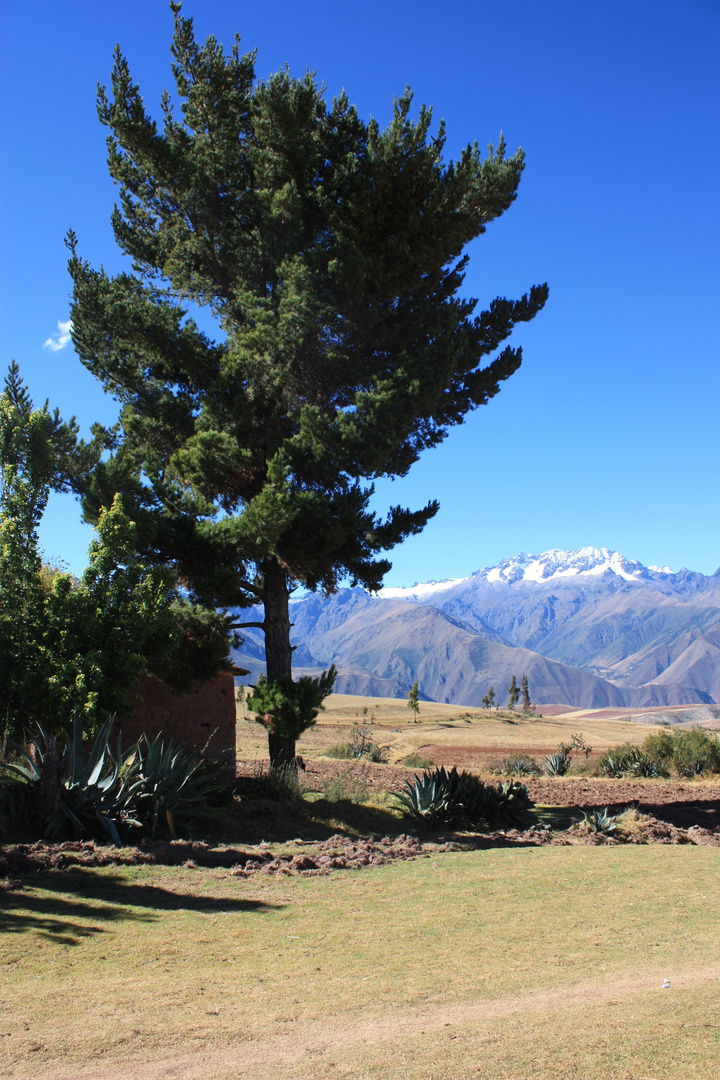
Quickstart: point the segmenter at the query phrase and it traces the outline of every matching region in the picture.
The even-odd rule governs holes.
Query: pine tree
[[[516,680],[516,676],[512,674],[511,683],[508,692],[509,696],[508,703],[508,707],[512,712],[519,698],[520,692]]]
[[[201,45],[175,2],[172,54],[180,114],[165,92],[160,126],[149,116],[122,52],[116,50],[111,94],[99,89],[98,114],[109,130],[109,169],[121,192],[112,219],[117,244],[132,260],[132,272],[110,277],[79,258],[76,235],[70,232],[73,339],[78,356],[122,405],[118,428],[95,433],[96,468],[76,483],[91,521],[123,491],[144,551],[173,568],[197,601],[226,608],[262,604],[268,679],[287,687],[292,672],[288,597],[292,583],[332,592],[344,578],[376,591],[390,565],[382,553],[421,529],[439,508],[434,500],[416,511],[394,506],[383,520],[369,509],[374,478],[405,475],[423,450],[437,445],[472,409],[489,401],[521,363],[521,349],[507,346],[482,367],[518,323],[532,319],[547,299],[547,286],[536,286],[518,301],[497,298],[478,315],[475,301],[458,296],[466,264],[463,248],[512,204],[525,162],[521,150],[506,158],[504,139],[483,159],[473,144],[455,162],[443,163],[444,126],[431,135],[431,111],[423,107],[412,121],[410,90],[397,99],[389,127],[362,121],[343,93],[329,106],[311,73],[297,80],[285,69],[263,82],[254,79],[254,54],[241,55],[238,37],[228,55],[212,37]],[[211,341],[188,314],[189,303],[209,308],[220,330]],[[270,732],[270,757],[277,765],[294,760],[294,742]]]
[[[420,711],[419,700],[418,680],[416,680],[408,694],[408,707],[414,712],[414,722],[417,722],[417,717]]]
[[[529,693],[527,676],[525,673],[522,677],[521,689],[523,713],[529,714],[531,710],[531,705]]]

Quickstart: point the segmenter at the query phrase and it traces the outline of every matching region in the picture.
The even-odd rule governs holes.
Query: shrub
[[[499,775],[518,776],[526,776],[537,775],[540,773],[540,769],[535,759],[524,754],[518,753],[503,759],[496,768]]]
[[[363,801],[368,795],[368,781],[363,767],[349,766],[332,777],[323,781],[322,786],[322,793],[324,798],[333,802],[340,802],[344,801],[357,802]]]
[[[667,769],[663,766],[662,761],[646,752],[643,747],[633,744],[623,744],[602,755],[599,762],[599,770],[603,775],[614,778],[621,777],[643,777],[652,778],[669,776]]]
[[[652,759],[664,763],[671,761],[675,750],[675,737],[671,731],[663,731],[658,733],[653,733],[647,736],[642,744],[642,748],[645,754]]]
[[[380,745],[375,741],[373,733],[373,720],[364,720],[361,725],[354,721],[348,742],[337,744],[326,751],[325,756],[333,758],[354,760],[363,758],[374,763],[387,763],[389,747]]]
[[[716,773],[720,772],[720,743],[716,736],[710,736],[705,730],[698,728],[682,731],[674,735],[673,763],[680,777],[689,777],[698,776],[706,772]]]
[[[412,769],[428,770],[433,766],[434,762],[428,757],[417,751],[415,751],[403,758],[401,764]]]
[[[572,733],[571,743],[561,742],[555,754],[546,758],[543,767],[546,773],[551,776],[563,776],[567,774],[575,754],[584,753],[586,760],[592,751],[592,747],[586,744],[582,733]]]
[[[254,765],[252,777],[243,777],[238,780],[236,791],[241,798],[254,799],[265,799],[275,802],[296,802],[303,797],[304,792],[296,770],[291,767],[273,766],[261,762]]]

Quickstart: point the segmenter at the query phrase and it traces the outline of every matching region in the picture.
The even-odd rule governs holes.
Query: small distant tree
[[[531,705],[529,693],[527,676],[526,674],[522,676],[521,692],[523,713],[528,715],[531,711]]]
[[[407,707],[413,711],[414,715],[414,722],[415,724],[420,710],[419,701],[419,697],[418,680],[416,680],[408,694],[408,700]]]
[[[481,699],[481,703],[484,708],[488,709],[492,708],[495,700],[495,695],[493,687],[491,686],[487,694]]]
[[[511,683],[508,692],[509,697],[508,700],[508,707],[510,711],[513,711],[520,695],[520,691],[517,685],[516,677],[514,674],[511,679]]]

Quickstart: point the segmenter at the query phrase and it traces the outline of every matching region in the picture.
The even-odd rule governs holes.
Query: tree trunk
[[[289,591],[286,571],[274,556],[267,556],[262,563],[263,582],[264,624],[267,677],[292,677],[292,650],[290,642]],[[295,740],[268,733],[269,751],[271,767],[296,769],[296,757]]]

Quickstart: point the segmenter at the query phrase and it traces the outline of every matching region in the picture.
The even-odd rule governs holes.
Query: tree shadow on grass
[[[105,932],[108,924],[127,922],[154,922],[165,912],[189,911],[210,914],[230,915],[242,912],[265,912],[282,905],[247,899],[200,895],[126,881],[121,875],[104,873],[100,875],[90,870],[74,869],[38,875],[33,881],[32,889],[0,895],[0,933],[23,933],[32,930],[56,943],[74,945]],[[86,924],[78,919],[89,920]]]

